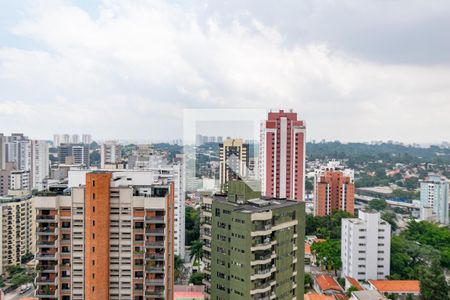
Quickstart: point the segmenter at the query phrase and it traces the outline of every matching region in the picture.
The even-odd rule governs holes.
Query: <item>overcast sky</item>
[[[203,1],[112,0],[98,1],[19,0],[0,2],[0,132],[24,132],[33,138],[51,138],[53,133],[91,133],[94,138],[149,139],[170,139],[182,137],[183,108],[294,108],[306,122],[308,139],[320,139],[349,141],[394,140],[409,142],[435,142],[450,139],[450,0],[383,0]]]

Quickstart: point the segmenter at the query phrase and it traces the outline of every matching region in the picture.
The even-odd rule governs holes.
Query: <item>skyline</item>
[[[233,0],[223,4],[197,0],[188,4],[175,1],[134,2],[119,0],[91,1],[24,1],[0,4],[0,119],[3,132],[24,132],[33,138],[50,139],[57,132],[88,132],[100,139],[161,140],[179,139],[182,135],[182,110],[196,108],[293,108],[307,124],[307,140],[332,140],[351,141],[394,140],[409,143],[436,143],[445,140],[450,123],[447,113],[450,109],[450,43],[446,37],[450,22],[447,16],[450,11],[450,3],[436,0],[432,5],[419,1],[345,1],[338,5],[333,1],[321,3],[288,1],[281,8],[268,2],[262,5]]]

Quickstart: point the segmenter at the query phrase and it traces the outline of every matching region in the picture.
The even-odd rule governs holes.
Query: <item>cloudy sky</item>
[[[450,140],[450,2],[446,0],[376,0],[208,1],[108,0],[100,1],[19,0],[0,2],[0,132],[22,131],[34,138],[51,138],[53,133],[90,133],[96,138],[169,139],[181,137],[183,110],[187,108],[294,108],[307,123],[308,138],[346,141],[395,140],[410,142],[430,142]]]

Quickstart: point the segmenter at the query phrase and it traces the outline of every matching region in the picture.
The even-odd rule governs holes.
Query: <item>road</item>
[[[34,293],[34,288],[31,289],[27,292],[23,294],[19,294],[20,290],[20,288],[18,288],[18,289],[5,295],[5,300],[19,300],[23,298],[30,297],[32,297]]]

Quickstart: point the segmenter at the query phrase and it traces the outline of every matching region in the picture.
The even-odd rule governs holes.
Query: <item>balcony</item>
[[[36,256],[36,260],[57,260],[57,258],[56,253],[37,253]]]
[[[57,245],[57,240],[50,241],[48,240],[38,240],[36,243],[38,248],[43,248],[56,247]]]
[[[251,295],[259,294],[269,292],[271,289],[271,284],[268,282],[267,282],[263,284],[259,284],[253,287],[253,288],[250,292]]]
[[[36,277],[35,282],[36,285],[57,285],[58,280],[57,277],[53,278],[44,276]]]
[[[36,269],[38,273],[55,273],[57,272],[56,267],[56,265],[37,265]]]
[[[146,248],[164,248],[165,246],[165,245],[164,241],[147,241],[145,242]]]
[[[36,216],[36,222],[39,223],[56,223],[57,221],[57,219],[55,215],[51,216],[52,215],[40,215]]]
[[[165,229],[163,228],[159,228],[151,229],[147,228],[146,231],[146,235],[149,236],[164,236],[165,232]]]
[[[151,254],[146,254],[145,258],[148,260],[163,260],[165,259],[165,255],[162,253],[149,253]]]
[[[165,294],[164,296],[164,291],[145,291],[145,295],[148,297],[159,298],[164,298]]]
[[[146,268],[146,272],[149,273],[150,273],[157,274],[155,273],[163,274],[164,272],[164,266],[156,267],[157,266],[153,267],[147,266]]]
[[[53,290],[43,287],[45,288],[37,289],[36,292],[36,297],[38,298],[57,299],[58,297],[57,289]]]
[[[164,279],[146,279],[145,282],[147,285],[158,286],[164,286]]]
[[[273,243],[272,242],[270,239],[266,239],[263,241],[257,242],[252,245],[251,250],[251,251],[266,250],[271,249]]]
[[[165,222],[165,217],[163,216],[146,216],[145,219],[147,223],[158,224],[164,224]]]
[[[263,269],[257,270],[254,271],[256,272],[252,275],[251,276],[251,280],[255,280],[269,278],[273,272],[277,271],[276,270],[275,266],[273,266],[270,268]]]
[[[56,235],[57,233],[58,232],[56,227],[38,227],[37,230],[37,234],[40,235]]]

